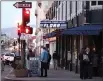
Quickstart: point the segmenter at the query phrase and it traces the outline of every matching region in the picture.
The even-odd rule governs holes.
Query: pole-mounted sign
[[[19,8],[32,8],[32,2],[27,2],[23,1],[25,2],[17,2],[14,4],[13,5],[14,7]]]

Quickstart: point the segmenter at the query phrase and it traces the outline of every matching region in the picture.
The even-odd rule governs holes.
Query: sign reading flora
[[[49,28],[50,27],[51,28],[55,28],[64,29],[68,26],[67,25],[66,21],[57,21],[49,20],[45,20],[40,22],[40,27],[45,28]]]

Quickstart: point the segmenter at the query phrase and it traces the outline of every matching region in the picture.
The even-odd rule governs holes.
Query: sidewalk
[[[83,81],[85,80],[81,80],[79,77],[79,74],[76,74],[73,72],[68,71],[64,70],[54,70],[52,69],[48,71],[48,77],[30,77],[20,78],[16,78],[14,74],[13,73],[12,71],[10,74],[7,74],[9,75],[5,77],[5,81]],[[94,78],[92,79],[88,79],[84,81],[102,81],[101,78]]]

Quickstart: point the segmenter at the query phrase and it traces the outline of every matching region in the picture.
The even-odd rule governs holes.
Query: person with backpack
[[[47,77],[48,62],[49,56],[46,48],[42,46],[41,49],[41,54],[40,58],[41,62],[41,77],[46,77]],[[45,71],[45,75],[43,76],[43,75]]]

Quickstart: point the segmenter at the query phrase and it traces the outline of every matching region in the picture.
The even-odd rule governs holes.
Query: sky
[[[17,8],[16,8],[12,5],[17,2],[15,1],[2,1],[1,4],[1,28],[6,28],[13,27],[17,27],[17,23],[20,22],[21,22],[22,14],[22,9],[20,8],[21,9]],[[32,1],[32,8],[30,10],[31,14],[30,12],[30,23],[28,24],[32,25],[36,25],[36,20],[35,13],[36,5],[36,1]]]

